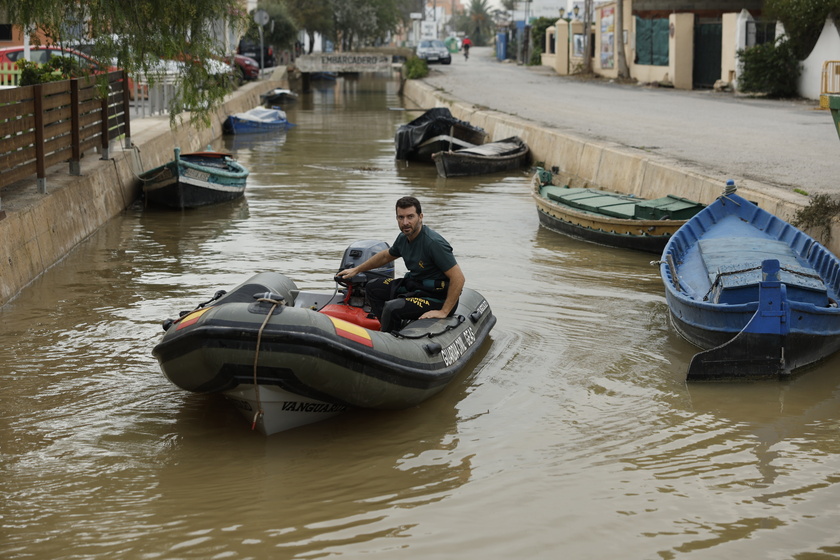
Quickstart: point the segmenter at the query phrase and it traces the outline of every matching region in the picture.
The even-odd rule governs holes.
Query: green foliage
[[[744,70],[739,74],[738,89],[744,92],[760,93],[775,98],[797,97],[797,81],[801,71],[801,65],[794,52],[792,43],[783,38],[773,43],[766,43],[736,52]]]
[[[826,194],[815,195],[808,206],[796,211],[794,218],[790,223],[799,229],[819,229],[821,240],[825,245],[832,240],[831,228],[833,220],[840,217],[840,200],[834,199]]]
[[[535,66],[541,65],[541,54],[545,52],[546,32],[547,28],[553,26],[557,22],[555,18],[540,17],[532,21],[531,26],[531,55],[528,65]]]
[[[466,11],[455,14],[451,22],[453,29],[469,37],[475,46],[486,46],[493,36],[495,27],[490,11],[488,0],[470,0],[470,4]]]
[[[19,85],[26,86],[55,81],[59,81],[82,76],[84,72],[79,66],[76,61],[68,57],[52,56],[48,62],[42,65],[37,63],[21,59],[16,62],[15,66],[22,71]]]
[[[263,27],[263,40],[266,45],[271,45],[277,48],[287,48],[292,47],[297,39],[298,25],[290,9],[282,2],[263,0],[258,4],[258,8],[266,11],[270,18],[270,23]],[[250,15],[250,23],[244,37],[258,45],[260,40],[259,27],[253,18],[253,11]]]
[[[794,53],[799,60],[804,60],[812,51],[828,16],[833,16],[835,22],[840,22],[840,0],[765,0],[765,14],[772,19],[777,19],[783,23]]]
[[[426,61],[415,56],[410,56],[404,65],[406,79],[420,79],[426,77],[429,73],[429,68]]]
[[[232,87],[232,81],[216,78],[214,67],[206,61],[226,55],[233,48],[219,39],[226,36],[225,30],[244,30],[248,24],[248,15],[241,9],[239,0],[87,0],[83,2],[60,0],[0,0],[0,7],[5,7],[8,23],[24,27],[34,24],[45,34],[47,43],[71,46],[84,43],[91,44],[95,58],[122,68],[132,75],[162,74],[162,60],[187,62],[177,66],[179,74],[176,96],[181,102],[171,113],[172,120],[178,118],[178,108],[193,108],[201,122],[209,124],[209,113],[218,106]]]
[[[309,37],[310,55],[315,46],[316,33],[329,38],[334,38],[334,21],[330,6],[330,0],[285,0],[285,4],[290,14],[291,18],[295,21],[299,28],[305,29]]]

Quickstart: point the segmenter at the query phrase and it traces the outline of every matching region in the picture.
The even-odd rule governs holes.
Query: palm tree
[[[476,45],[482,45],[486,44],[487,38],[492,37],[493,25],[493,21],[488,4],[488,0],[470,0],[470,4],[468,9],[469,23],[469,29],[465,30],[468,36],[470,36]]]

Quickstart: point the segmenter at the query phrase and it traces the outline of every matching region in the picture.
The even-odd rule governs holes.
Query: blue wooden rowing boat
[[[277,108],[271,108],[257,107],[242,113],[238,113],[228,116],[223,125],[223,133],[228,135],[249,134],[282,130],[284,131],[291,126],[284,111]]]
[[[688,372],[688,380],[739,380],[786,377],[795,371],[819,361],[840,349],[840,308],[837,303],[840,290],[840,260],[810,236],[734,193],[734,184],[730,181],[724,194],[680,228],[667,243],[659,264],[673,325],[684,338],[704,350],[693,357]]]
[[[229,154],[221,152],[210,151],[182,154],[179,148],[174,148],[174,159],[163,165],[146,171],[140,175],[144,196],[148,202],[177,209],[192,208],[229,201],[241,197],[245,190],[249,171]]]

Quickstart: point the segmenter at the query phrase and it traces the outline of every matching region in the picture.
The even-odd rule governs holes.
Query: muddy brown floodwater
[[[480,559],[816,557],[840,556],[840,382],[838,357],[788,382],[687,385],[683,378],[694,349],[672,331],[654,256],[578,242],[541,228],[529,192],[529,172],[442,181],[432,167],[394,162],[393,134],[413,114],[387,109],[400,106],[395,79],[372,77],[321,85],[287,112],[295,126],[286,133],[219,140],[252,171],[244,201],[187,212],[162,211],[137,205],[103,227],[0,310],[0,557],[5,559],[344,558]],[[263,269],[287,273],[302,289],[330,289],[345,246],[358,239],[395,239],[394,200],[408,193],[422,200],[426,223],[450,239],[470,285],[484,294],[499,319],[489,341],[468,369],[441,393],[415,409],[392,412],[354,411],[325,422],[264,438],[221,398],[189,394],[174,387],[162,375],[150,352],[162,333],[160,322]]]

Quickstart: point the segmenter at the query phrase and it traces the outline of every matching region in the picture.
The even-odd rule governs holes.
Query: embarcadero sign
[[[379,53],[320,53],[297,57],[295,64],[301,72],[382,72],[391,70],[391,56]]]

